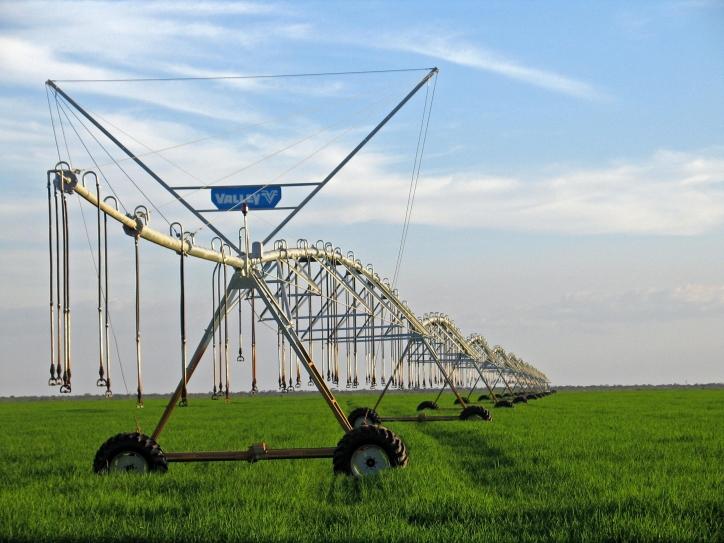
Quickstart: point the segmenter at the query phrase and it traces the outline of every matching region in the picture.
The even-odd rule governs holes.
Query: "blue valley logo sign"
[[[259,186],[227,187],[211,188],[211,199],[216,208],[222,211],[240,211],[242,202],[246,201],[248,205],[249,209],[274,209],[281,199],[281,186],[277,185],[263,185]]]

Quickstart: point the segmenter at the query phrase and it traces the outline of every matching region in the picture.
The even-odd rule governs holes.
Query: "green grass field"
[[[0,540],[34,541],[133,540],[172,541],[468,541],[724,541],[724,389],[661,389],[606,392],[563,392],[511,409],[495,409],[493,422],[388,423],[408,444],[410,466],[362,480],[332,475],[331,460],[171,464],[167,475],[94,475],[90,468],[98,446],[114,433],[134,430],[134,416],[138,413],[142,430],[150,434],[163,406],[162,400],[148,400],[145,410],[136,411],[131,400],[78,399],[0,402]],[[167,450],[246,449],[252,442],[265,441],[271,446],[331,446],[342,436],[339,427],[318,395],[241,397],[228,404],[193,397],[191,407],[176,412],[159,443]],[[431,394],[390,394],[380,410],[384,414],[412,414],[417,403]],[[371,394],[342,394],[339,401],[345,410],[374,403]],[[453,404],[450,396],[441,405]]]

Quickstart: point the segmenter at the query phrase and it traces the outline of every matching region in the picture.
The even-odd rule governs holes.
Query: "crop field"
[[[492,422],[387,423],[406,441],[411,459],[408,467],[361,480],[332,475],[331,459],[179,464],[171,464],[167,474],[97,476],[90,470],[95,451],[111,434],[134,430],[136,414],[143,432],[151,433],[165,401],[150,398],[144,410],[136,410],[132,400],[74,399],[0,402],[0,482],[0,540],[30,541],[137,540],[164,541],[483,541],[724,541],[724,389],[652,389],[633,391],[563,392],[509,409],[494,409]],[[159,442],[167,450],[238,450],[263,440],[271,446],[334,446],[343,433],[318,395],[238,397],[229,404],[193,397],[189,408],[176,411]],[[412,414],[417,403],[431,394],[391,394],[382,405],[381,414]],[[343,409],[374,403],[372,394],[339,394]],[[452,397],[443,398],[441,405],[452,405]]]

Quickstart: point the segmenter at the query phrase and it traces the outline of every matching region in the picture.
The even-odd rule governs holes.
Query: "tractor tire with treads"
[[[487,421],[492,420],[492,416],[488,410],[480,406],[468,406],[462,410],[459,416],[460,420],[470,420],[481,419]]]
[[[339,442],[333,456],[333,469],[335,474],[351,475],[358,477],[373,475],[384,469],[403,467],[408,463],[407,449],[403,441],[390,430],[381,426],[361,426],[347,433]]]
[[[381,424],[381,420],[377,412],[372,409],[362,407],[364,408],[356,408],[348,415],[348,420],[354,429],[362,426],[377,426]]]
[[[437,410],[439,407],[437,403],[433,401],[424,401],[419,404],[418,405],[416,409],[418,411],[422,411],[426,409]]]
[[[152,472],[165,473],[168,468],[166,457],[157,443],[150,437],[139,432],[118,434],[109,439],[100,447],[95,456],[93,464],[93,472],[101,474],[117,472],[132,473],[148,473]]]

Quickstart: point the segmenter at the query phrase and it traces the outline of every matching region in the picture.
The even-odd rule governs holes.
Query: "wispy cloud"
[[[28,48],[41,45],[67,70],[45,75],[65,79],[89,77],[92,72],[114,72],[121,76],[161,75],[156,70],[165,63],[174,64],[181,58],[205,67],[214,66],[225,72],[227,67],[239,64],[224,57],[213,56],[209,51],[222,50],[238,53],[266,44],[307,38],[309,31],[308,24],[290,17],[275,4],[211,2],[192,3],[174,2],[147,3],[143,2],[49,2],[0,3],[0,16],[6,26],[3,36],[11,46]],[[26,79],[24,84],[34,84],[34,80]],[[8,61],[9,52],[4,55],[3,63]],[[19,83],[17,77],[10,82]]]
[[[644,159],[618,162],[605,167],[563,170],[556,174],[534,178],[501,177],[477,173],[426,177],[419,182],[412,222],[453,228],[471,227],[516,231],[562,233],[578,235],[617,234],[694,235],[707,232],[724,225],[724,150],[719,147],[695,152],[680,152],[661,150]],[[321,198],[329,199],[325,219],[343,222],[382,221],[393,223],[400,221],[409,178],[403,174],[394,173],[385,154],[369,152],[358,157]],[[331,164],[341,155],[341,149],[331,149],[319,159]],[[382,192],[400,197],[389,196],[382,201],[376,196]]]
[[[589,100],[599,100],[607,98],[606,94],[589,83],[552,71],[530,66],[495,52],[455,38],[440,37],[421,39],[414,37],[396,37],[384,39],[380,42],[384,48],[410,52],[451,63],[493,73],[558,93]]]
[[[719,316],[724,315],[724,285],[690,283],[666,288],[639,288],[616,292],[606,291],[577,291],[567,293],[556,302],[528,309],[528,317],[544,319],[549,322],[572,322],[593,324],[674,321],[680,321],[695,318]]]
[[[279,4],[235,1],[234,2],[218,1],[184,2],[173,1],[173,2],[164,1],[151,3],[143,2],[123,2],[136,7],[142,7],[153,12],[168,12],[176,14],[187,13],[194,16],[203,15],[225,16],[228,15],[259,15],[280,14],[286,11]]]

